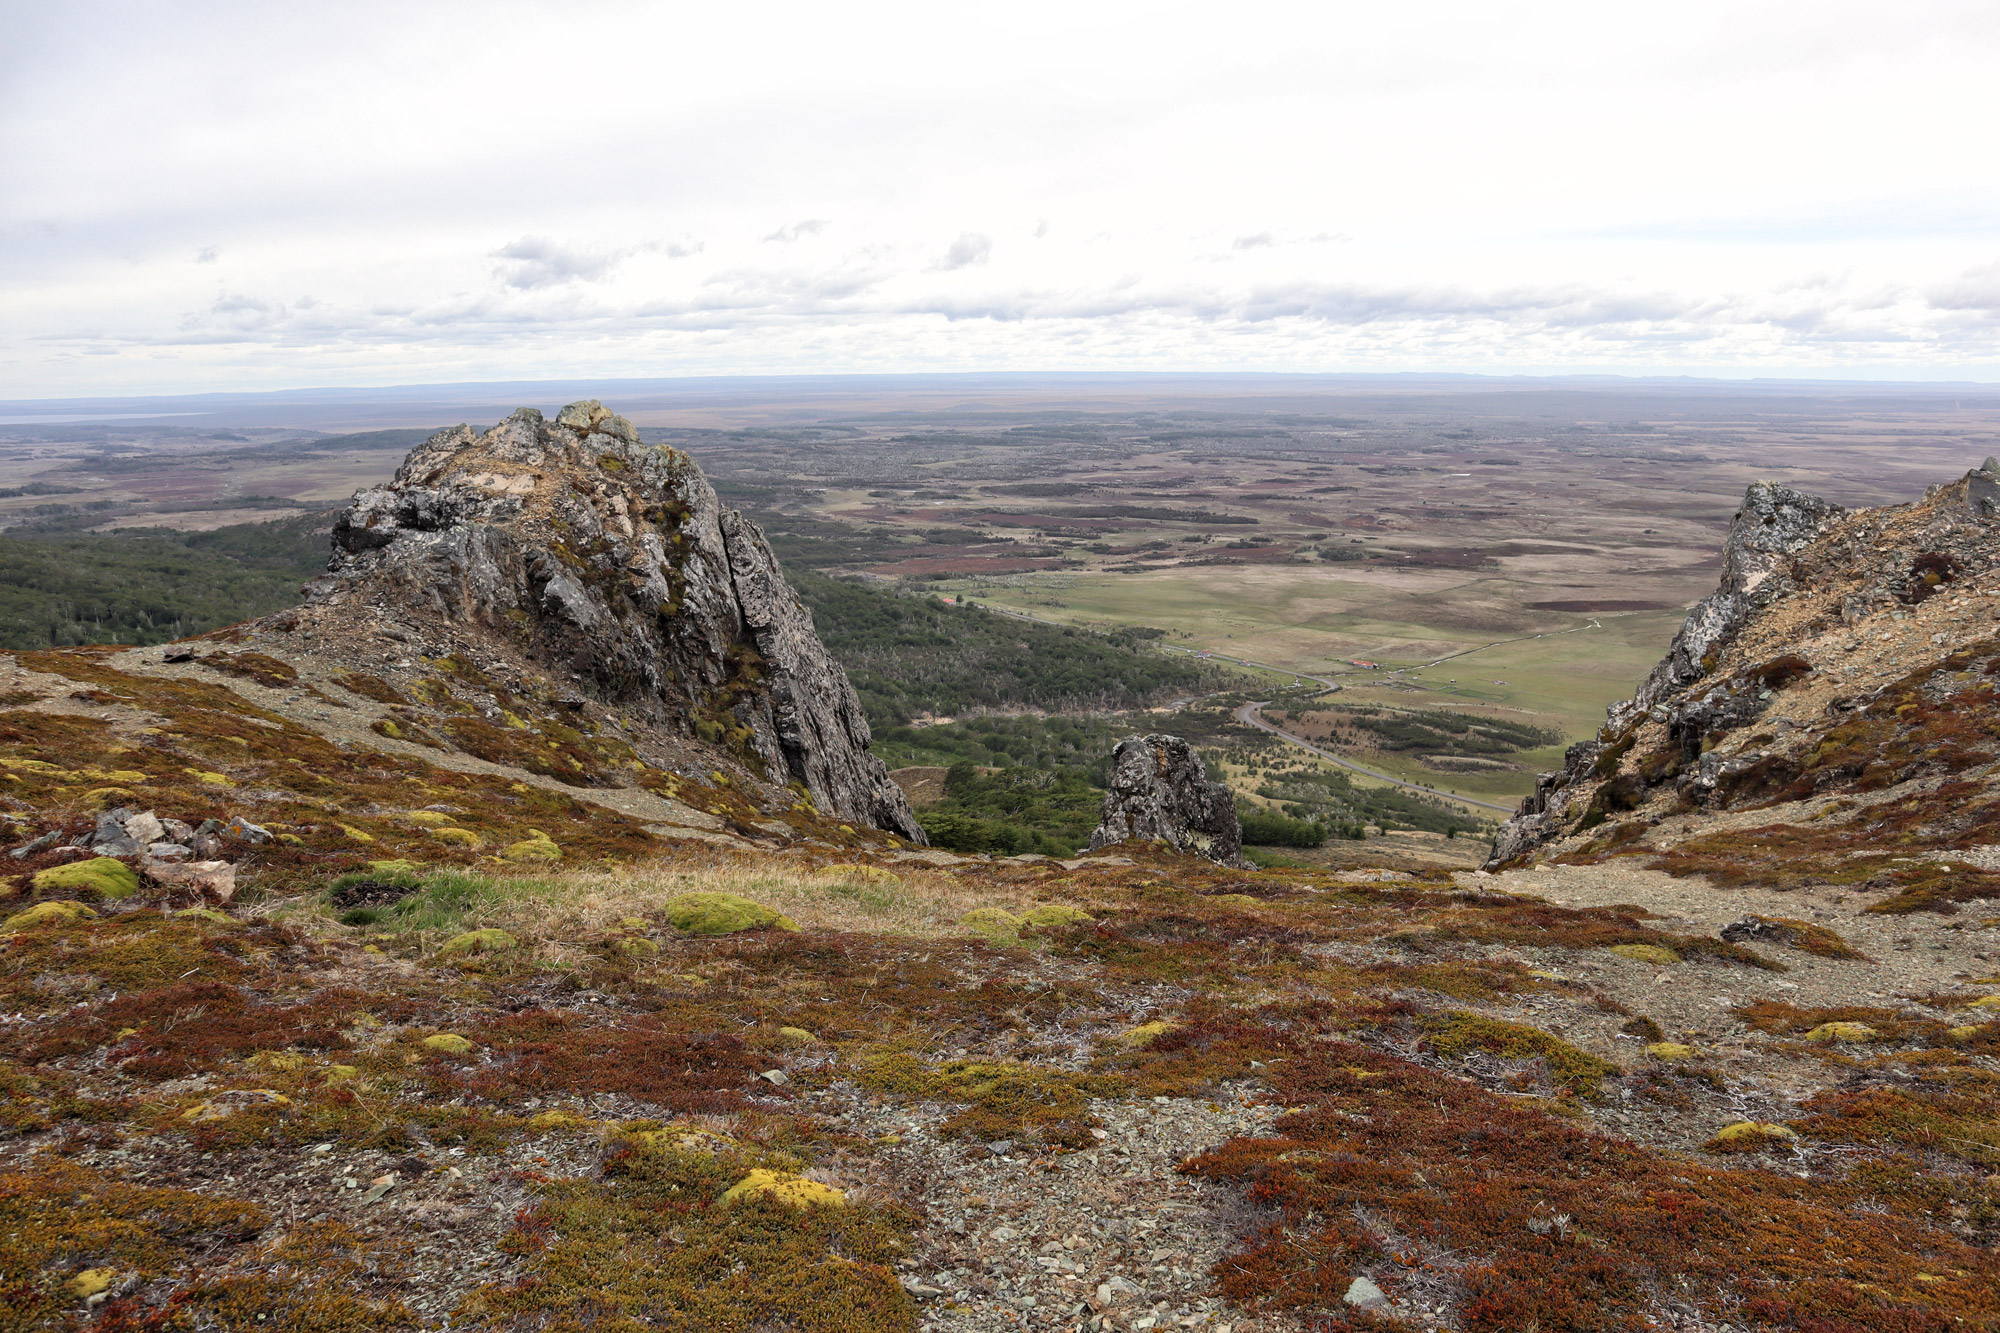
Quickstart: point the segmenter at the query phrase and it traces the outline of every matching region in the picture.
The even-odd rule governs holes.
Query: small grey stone
[[[988,1151],[996,1157],[1004,1156],[1011,1152],[1015,1145],[1015,1141],[1002,1139],[990,1142],[985,1145]]]
[[[775,1086],[785,1086],[789,1081],[789,1077],[783,1069],[773,1069],[759,1073],[757,1077]]]
[[[1387,1298],[1381,1289],[1366,1276],[1357,1276],[1352,1281],[1343,1298],[1346,1303],[1363,1309],[1375,1309],[1387,1306]]]
[[[228,835],[255,844],[262,844],[271,841],[273,835],[266,829],[237,816],[231,819],[222,831]]]
[[[124,835],[135,841],[149,843],[163,840],[166,831],[165,826],[151,810],[127,817],[123,823]]]
[[[56,829],[43,834],[25,844],[10,851],[9,856],[15,859],[24,859],[52,847],[61,840],[62,834],[61,829]]]

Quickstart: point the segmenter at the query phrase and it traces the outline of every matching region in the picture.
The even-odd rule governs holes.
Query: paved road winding
[[[1336,753],[1316,746],[1262,719],[1258,711],[1268,700],[1244,704],[1234,714],[1237,721],[1268,733],[1347,769],[1396,786],[1511,815],[1515,812],[1516,806],[1496,804],[1454,794],[1411,782],[1364,767]]]

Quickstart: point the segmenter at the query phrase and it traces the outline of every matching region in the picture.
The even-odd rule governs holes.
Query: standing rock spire
[[[924,842],[904,795],[869,750],[871,735],[856,692],[823,645],[757,525],[721,505],[713,488],[686,453],[643,445],[633,424],[592,400],[567,405],[552,422],[525,408],[481,435],[464,425],[439,432],[410,454],[389,484],[358,493],[336,523],[331,573],[309,587],[317,603],[369,601],[431,615],[491,635],[543,670],[569,677],[578,692],[631,718],[755,760],[771,783],[802,789],[820,812]]]

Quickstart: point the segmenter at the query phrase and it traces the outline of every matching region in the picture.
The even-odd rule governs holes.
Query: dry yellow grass
[[[500,880],[504,895],[493,907],[467,916],[468,923],[488,924],[546,939],[577,939],[605,933],[626,916],[652,916],[670,899],[685,893],[718,891],[743,895],[793,918],[806,929],[866,931],[924,938],[961,934],[956,924],[967,911],[983,906],[1019,907],[1033,902],[1026,888],[973,883],[916,862],[889,869],[860,866],[793,866],[773,857],[753,862],[718,855],[713,860],[664,862],[613,871],[576,871],[517,881]]]
[[[924,939],[976,934],[957,924],[966,913],[985,906],[1016,912],[1051,899],[1045,887],[967,880],[919,862],[889,868],[855,864],[820,865],[767,856],[753,861],[723,852],[704,857],[678,858],[614,869],[555,870],[535,875],[479,874],[480,890],[447,927],[401,931],[401,937],[428,952],[450,934],[485,928],[502,929],[522,942],[524,956],[547,964],[578,960],[587,946],[630,930],[627,918],[639,918],[660,929],[661,910],[673,897],[692,892],[723,892],[742,895],[792,918],[805,930],[856,931]],[[279,905],[274,913],[317,934],[344,935],[333,911],[317,898]]]

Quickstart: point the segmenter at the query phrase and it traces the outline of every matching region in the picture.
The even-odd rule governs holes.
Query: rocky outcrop
[[[1091,834],[1091,850],[1130,840],[1157,840],[1226,865],[1240,865],[1242,833],[1229,787],[1209,780],[1203,762],[1186,740],[1168,734],[1128,737],[1114,749],[1113,769],[1098,828]]]
[[[1535,791],[1498,832],[1489,866],[1500,865],[1612,825],[1611,844],[1638,846],[1642,828],[1677,815],[1829,790],[1853,776],[1826,762],[1831,747],[1820,742],[1893,685],[1992,641],[1994,612],[1986,572],[2000,567],[2000,460],[1987,463],[1911,504],[1851,511],[1809,495],[1765,482],[1751,485],[1731,527],[1720,586],[1693,608],[1662,659],[1631,698],[1613,705],[1598,737],[1569,748],[1562,771],[1540,774]]]
[[[411,453],[390,483],[359,493],[335,524],[331,572],[309,586],[309,607],[367,604],[385,613],[435,618],[503,641],[517,656],[571,684],[580,697],[615,710],[626,725],[669,729],[753,761],[773,784],[803,790],[822,814],[925,841],[903,794],[871,753],[869,727],[851,682],[828,654],[757,526],[723,505],[687,454],[643,445],[631,423],[593,401],[570,404],[552,421],[526,408],[481,435],[465,425],[439,432]]]
[[[1724,552],[1724,571],[1717,590],[1693,608],[1664,656],[1634,696],[1611,709],[1612,726],[1617,727],[1706,672],[1714,666],[1713,654],[1754,612],[1792,593],[1796,586],[1789,572],[1789,558],[1821,537],[1847,511],[1823,499],[1767,482],[1751,483],[1734,518]]]

